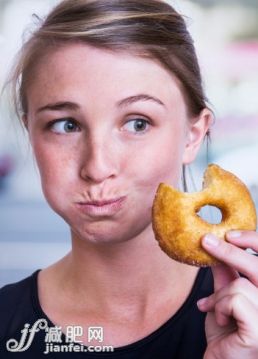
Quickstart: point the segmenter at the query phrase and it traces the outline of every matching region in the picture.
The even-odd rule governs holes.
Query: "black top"
[[[171,359],[175,358],[184,359],[202,359],[206,346],[206,342],[204,328],[205,314],[199,311],[196,304],[197,300],[211,294],[213,290],[213,280],[210,268],[201,268],[199,271],[190,294],[179,310],[164,324],[148,336],[134,343],[116,348],[111,352],[104,351],[100,352],[101,341],[93,353],[92,348],[73,343],[67,343],[64,333],[59,339],[55,336],[51,338],[49,328],[54,326],[42,309],[39,302],[37,286],[37,278],[39,270],[23,280],[16,283],[7,285],[0,289],[0,359],[17,357],[22,359],[49,358],[89,358],[98,359],[102,358],[111,359]],[[39,319],[35,334],[28,333],[28,329],[32,329],[34,323]],[[9,348],[20,347],[20,351],[8,351],[6,345],[9,344]],[[29,346],[29,339],[33,340]],[[43,351],[50,351],[47,355]],[[16,339],[16,344],[12,339]],[[24,343],[21,342],[24,337]]]

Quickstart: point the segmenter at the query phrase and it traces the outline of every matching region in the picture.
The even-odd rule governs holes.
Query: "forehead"
[[[179,84],[176,78],[156,60],[123,51],[115,51],[99,49],[86,44],[76,43],[74,44],[64,45],[56,49],[47,51],[34,68],[29,79],[27,89],[27,97],[29,102],[37,102],[48,101],[61,96],[85,96],[85,92],[90,96],[99,96],[109,98],[119,95],[121,97],[140,92],[147,92],[154,95],[159,95],[166,103],[184,101]]]

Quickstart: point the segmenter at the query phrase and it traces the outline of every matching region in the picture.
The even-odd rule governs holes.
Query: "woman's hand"
[[[212,235],[208,235],[203,238],[202,244],[204,249],[223,263],[212,268],[214,280],[214,292],[211,296],[202,299],[198,302],[198,306],[201,311],[207,312],[206,324],[207,349],[203,359],[258,359],[258,257],[247,252],[243,249],[250,248],[258,253],[258,236],[257,232],[245,231],[238,232],[236,231],[227,233],[227,238],[228,242],[222,241]],[[240,277],[239,272],[247,278]]]

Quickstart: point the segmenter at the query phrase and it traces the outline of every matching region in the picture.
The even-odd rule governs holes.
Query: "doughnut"
[[[257,221],[255,205],[247,188],[235,175],[214,164],[209,164],[204,174],[202,188],[201,192],[185,193],[180,191],[164,183],[160,183],[156,192],[152,208],[152,226],[155,237],[160,247],[168,256],[177,261],[191,265],[200,266],[210,266],[218,264],[220,262],[207,253],[201,246],[201,240],[204,235],[208,233],[212,233],[222,240],[226,240],[225,233],[230,230],[256,230]],[[209,205],[217,207],[222,212],[222,218],[221,223],[215,224],[208,223],[198,215],[198,211],[205,205]]]

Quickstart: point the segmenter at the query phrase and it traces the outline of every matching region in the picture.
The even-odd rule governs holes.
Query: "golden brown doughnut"
[[[202,191],[191,193],[183,193],[172,187],[163,183],[159,184],[152,208],[152,223],[155,236],[162,250],[175,260],[192,265],[201,266],[208,266],[217,264],[218,262],[215,258],[209,255],[201,246],[201,238],[208,233],[212,233],[221,239],[225,241],[225,233],[230,230],[256,230],[257,221],[255,205],[247,188],[236,176],[214,164],[210,164],[207,168],[204,174],[203,187]],[[222,213],[222,221],[218,224],[211,224],[202,219],[197,213],[204,205],[211,205],[220,209]]]

